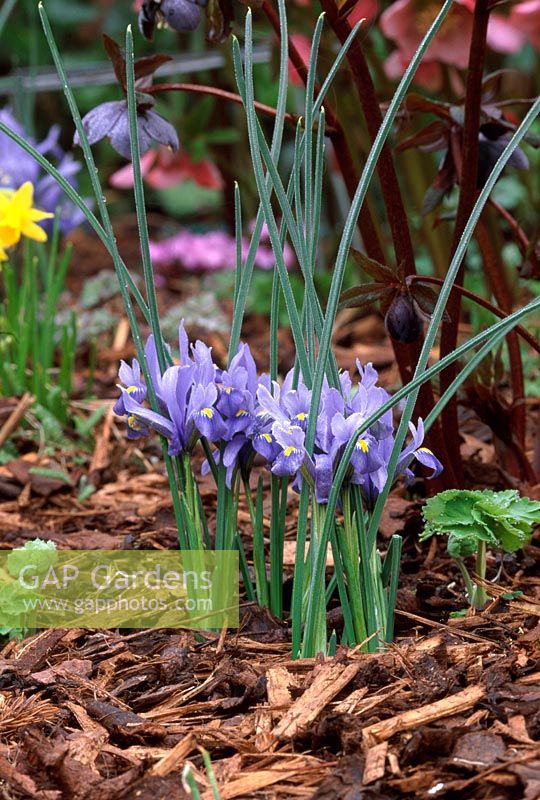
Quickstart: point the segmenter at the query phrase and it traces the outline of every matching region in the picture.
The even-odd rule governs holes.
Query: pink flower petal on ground
[[[185,270],[196,271],[213,271],[217,269],[234,269],[236,265],[236,239],[225,231],[210,231],[203,233],[194,233],[187,230],[183,230],[173,236],[163,240],[150,242],[150,254],[156,268],[180,264]],[[255,258],[255,266],[264,269],[272,269],[276,263],[271,247],[261,244]],[[290,246],[286,244],[283,251],[285,263],[288,268],[292,267],[294,263],[294,254]],[[242,255],[245,260],[250,246],[247,238],[242,237]]]

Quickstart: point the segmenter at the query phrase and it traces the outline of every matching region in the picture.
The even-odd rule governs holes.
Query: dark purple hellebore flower
[[[201,22],[201,7],[207,6],[207,0],[144,0],[138,19],[139,28],[143,36],[149,40],[152,40],[156,21],[164,22],[172,29],[179,32],[187,32],[195,30]]]
[[[482,189],[486,182],[497,161],[510,140],[510,134],[499,135],[501,131],[493,130],[495,126],[484,125],[479,135],[477,188]],[[522,170],[529,170],[529,161],[522,149],[518,147],[514,150],[507,163],[506,167],[512,167]]]
[[[385,316],[385,325],[388,332],[394,340],[404,343],[413,343],[419,338],[423,331],[423,322],[416,310],[412,296],[404,292],[397,295],[392,302]]]
[[[115,150],[127,159],[131,160],[131,150],[128,105],[126,100],[105,102],[88,112],[82,120],[84,128],[90,144],[94,144],[105,137],[109,138],[111,144]],[[173,126],[159,114],[144,104],[137,111],[137,122],[140,154],[142,155],[150,149],[154,141],[167,146],[174,150],[178,150],[179,142],[177,134]],[[80,144],[78,133],[74,134],[74,144]]]
[[[196,0],[162,0],[158,12],[172,29],[181,32],[185,32],[195,30],[199,25],[201,18],[201,10],[200,6],[207,3],[199,2]]]

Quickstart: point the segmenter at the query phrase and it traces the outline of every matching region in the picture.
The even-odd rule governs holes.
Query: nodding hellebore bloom
[[[144,0],[141,6],[138,19],[139,28],[143,36],[149,40],[152,40],[156,23],[165,24],[172,29],[179,32],[187,32],[195,30],[201,22],[201,7],[207,6],[207,0]]]
[[[116,413],[128,416],[128,435],[132,438],[156,430],[169,440],[169,454],[190,453],[198,439],[202,437],[216,446],[212,459],[226,468],[226,484],[231,489],[239,473],[247,482],[256,452],[263,457],[274,475],[292,477],[294,489],[299,490],[304,479],[312,486],[317,503],[327,504],[338,466],[348,443],[358,430],[390,397],[377,383],[379,377],[372,365],[357,364],[360,380],[354,386],[349,372],[340,374],[340,389],[324,384],[318,409],[313,452],[309,455],[305,446],[312,394],[301,378],[291,370],[280,385],[265,375],[257,376],[256,366],[248,345],[241,343],[227,370],[220,370],[213,364],[210,349],[200,341],[190,345],[182,322],[179,329],[180,363],[167,369],[161,377],[153,337],[148,340],[145,357],[160,409],[158,414],[145,406],[146,391],[137,359],[130,366],[122,361],[119,376],[125,387],[115,406]],[[360,486],[368,503],[373,503],[389,479],[388,466],[394,444],[393,416],[390,409],[357,438],[344,483]],[[416,427],[410,423],[411,439],[399,456],[392,480],[403,473],[407,482],[414,476],[410,467],[414,460],[431,469],[433,478],[442,471],[442,465],[430,450],[423,446],[424,426],[420,418]],[[203,466],[204,475],[211,469],[206,461]]]
[[[131,159],[131,144],[128,106],[126,100],[104,102],[93,109],[85,115],[82,121],[85,132],[91,145],[106,137],[117,152],[127,159]],[[137,123],[140,154],[142,155],[150,149],[154,141],[167,146],[174,150],[178,150],[179,144],[178,136],[173,126],[164,118],[152,109],[153,99],[146,95],[144,101],[137,104]],[[74,144],[80,144],[78,133],[74,134]]]

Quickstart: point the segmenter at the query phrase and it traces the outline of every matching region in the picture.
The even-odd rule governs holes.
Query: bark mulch
[[[140,632],[47,630],[20,642],[9,642],[0,655],[0,796],[7,798],[98,800],[188,797],[181,774],[188,759],[205,800],[213,796],[202,762],[201,747],[210,753],[222,798],[402,798],[536,798],[540,797],[540,605],[531,598],[521,597],[500,613],[489,612],[449,624],[431,622],[432,634],[404,637],[381,654],[339,650],[335,657],[292,661],[287,630],[255,608],[245,608],[243,629],[221,636],[183,631],[153,630]]]

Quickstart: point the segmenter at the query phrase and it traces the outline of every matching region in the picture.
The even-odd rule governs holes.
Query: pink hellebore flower
[[[194,162],[186,151],[174,153],[164,146],[154,150],[150,150],[141,157],[141,169],[143,177],[148,184],[154,188],[161,189],[171,188],[189,179],[201,187],[219,190],[223,188],[223,179],[217,167],[208,159],[204,159]],[[128,164],[114,173],[110,178],[110,183],[113,187],[121,189],[133,187],[133,174],[132,165]]]
[[[440,87],[442,78],[440,64],[446,64],[462,69],[467,69],[472,28],[475,0],[456,0],[437,35],[429,47],[414,80],[427,88],[435,89]],[[400,78],[413,56],[424,35],[440,10],[440,3],[436,0],[397,0],[381,14],[380,25],[385,36],[395,42],[398,49],[392,53],[385,63],[385,73],[392,79]],[[514,6],[509,16],[495,13],[491,15],[487,35],[487,45],[498,52],[509,53],[518,52],[527,37],[534,43],[540,44],[540,0],[529,0]]]
[[[412,58],[422,38],[440,10],[440,3],[421,0],[398,0],[381,14],[380,25],[385,36],[397,44],[399,61],[394,52],[385,66],[388,76],[394,78],[401,77],[402,70],[398,71],[398,63],[400,68],[407,65]],[[470,7],[470,0],[459,0],[450,11],[438,34],[428,49],[425,58],[425,62],[439,62],[456,66],[462,69],[467,67],[469,51],[469,43],[472,30],[472,15]]]
[[[523,36],[536,48],[540,50],[540,0],[527,0],[512,7],[508,20],[517,30],[522,32]]]
[[[361,19],[371,20],[378,14],[378,0],[359,0],[347,16],[347,20],[352,28]],[[303,34],[291,34],[290,39],[300,54],[307,67],[309,63],[311,48],[311,38]],[[291,60],[289,60],[289,77],[291,84],[302,87],[303,83],[298,73]],[[312,0],[295,0],[296,5],[304,7],[309,7],[313,4]]]

